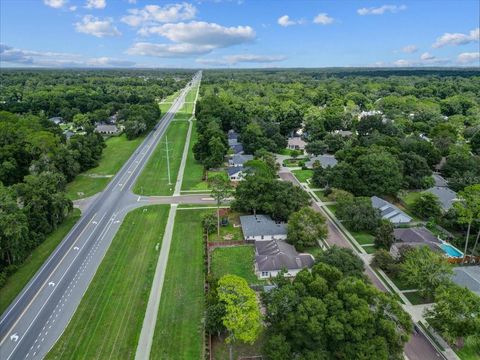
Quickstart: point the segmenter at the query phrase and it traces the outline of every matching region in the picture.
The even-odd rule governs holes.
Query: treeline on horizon
[[[133,138],[150,130],[161,117],[158,101],[183,87],[190,80],[191,72],[168,72],[152,71],[140,72],[69,70],[1,70],[0,75],[0,287],[5,282],[8,275],[14,271],[45,238],[61,224],[72,209],[72,203],[65,194],[65,186],[80,173],[98,165],[105,144],[102,136],[94,131],[94,123],[107,121],[110,116],[117,114],[117,122],[123,123],[128,138]],[[48,119],[58,115],[80,130],[67,140],[60,126]]]

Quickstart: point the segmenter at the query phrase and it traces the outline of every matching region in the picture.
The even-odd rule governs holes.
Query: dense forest
[[[151,129],[161,116],[157,102],[185,86],[191,76],[192,72],[174,71],[56,70],[1,70],[0,75],[0,286],[9,274],[65,219],[72,207],[72,203],[64,193],[66,183],[72,181],[76,175],[97,165],[105,145],[103,137],[94,131],[94,125],[108,120],[112,115],[116,114],[116,121],[124,126],[127,137],[133,138]],[[48,118],[61,117],[66,122],[72,122],[79,131],[67,138],[60,126]]]
[[[480,72],[472,69],[432,70],[382,70],[378,69],[326,70],[280,70],[226,70],[206,71],[202,80],[201,97],[196,109],[198,141],[194,148],[196,158],[207,168],[219,166],[228,152],[227,131],[233,129],[239,133],[245,153],[259,156],[265,152],[280,153],[285,149],[288,137],[299,130],[307,145],[309,155],[333,154],[339,162],[335,167],[315,167],[312,181],[320,188],[342,189],[358,197],[375,196],[396,197],[402,191],[421,190],[433,187],[432,173],[437,172],[447,180],[450,188],[457,192],[480,182]],[[466,231],[466,225],[452,209],[435,221],[452,230]],[[472,231],[478,231],[479,221],[471,223]]]

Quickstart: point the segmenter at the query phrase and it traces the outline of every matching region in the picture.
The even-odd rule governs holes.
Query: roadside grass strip
[[[198,135],[195,122],[192,127],[192,131],[190,141],[186,163],[184,175],[182,183],[182,190],[205,190],[208,188],[207,184],[203,180],[203,165],[194,158],[193,149],[194,144],[197,142]]]
[[[171,122],[165,135],[161,139],[136,182],[133,189],[133,192],[140,195],[172,195],[174,191],[176,181],[180,165],[188,128],[188,122]],[[171,184],[169,186],[167,164],[166,139],[168,139],[168,146],[169,150],[168,154],[169,158],[171,179]]]
[[[166,204],[136,209],[128,214],[115,237],[70,323],[57,343],[47,355],[47,359],[133,359],[140,333],[161,244],[169,209]]]
[[[292,170],[292,172],[299,182],[304,183],[306,183],[312,178],[313,174],[313,170],[308,170]]]
[[[130,157],[143,140],[144,136],[129,141],[124,134],[120,136],[111,137],[106,140],[106,146],[103,151],[102,156],[99,162],[98,166],[78,175],[73,181],[67,184],[66,189],[67,196],[72,200],[88,197],[102,191],[108,184],[115,174],[120,170],[123,165]]]
[[[209,211],[200,210],[186,210],[177,212],[170,251],[153,341],[149,359],[166,359],[170,360],[201,359],[203,352],[204,286],[205,275],[204,270],[204,253],[203,234],[201,222],[202,216]]]
[[[9,276],[4,286],[0,288],[0,313],[3,313],[10,304],[26,285],[50,255],[61,242],[80,217],[80,210],[74,209],[56,230],[49,234],[43,242],[39,245],[33,251],[14,273]]]

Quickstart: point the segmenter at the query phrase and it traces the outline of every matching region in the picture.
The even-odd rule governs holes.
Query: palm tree
[[[462,191],[458,192],[458,201],[454,203],[454,207],[457,213],[458,222],[462,224],[468,224],[466,238],[464,253],[464,261],[467,254],[471,225],[473,221],[477,221],[480,217],[480,184],[468,186]],[[474,251],[478,241],[478,235],[476,242],[474,246]]]

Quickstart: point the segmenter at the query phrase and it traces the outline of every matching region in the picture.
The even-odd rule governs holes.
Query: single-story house
[[[298,253],[293,246],[282,240],[271,240],[267,241],[255,241],[255,273],[259,279],[274,277],[282,270],[287,270],[285,277],[294,277],[297,273],[303,269],[312,267],[314,264],[314,257],[310,254],[306,254]]]
[[[414,227],[410,228],[398,228],[394,229],[394,233],[395,243],[390,247],[390,252],[394,257],[398,257],[400,254],[400,248],[405,246],[414,247],[423,246],[427,246],[431,249],[435,251],[440,251],[440,247],[442,243],[442,241],[425,227]]]
[[[454,273],[452,279],[453,282],[462,287],[465,287],[480,296],[480,266],[466,266],[462,267],[457,267],[453,269]]]
[[[242,165],[246,162],[254,159],[254,156],[252,155],[240,154],[233,154],[235,155],[231,156],[229,160],[228,159],[229,166],[233,167],[244,166]]]
[[[48,119],[50,121],[57,125],[59,125],[63,123],[64,123],[64,119],[61,117],[52,117]]]
[[[228,167],[226,170],[230,181],[240,181],[244,179],[245,177],[247,168],[245,168],[242,166],[238,166],[234,167]]]
[[[433,194],[437,196],[440,202],[441,208],[442,206],[443,211],[448,211],[453,205],[454,200],[457,198],[457,193],[447,187],[441,186],[435,186],[433,187],[426,190],[426,191]]]
[[[293,150],[298,150],[302,151],[305,149],[306,143],[301,137],[290,137],[289,139],[288,137],[288,141],[287,145],[288,149]]]
[[[324,154],[324,155],[315,156],[310,158],[310,160],[305,163],[305,166],[310,169],[314,168],[315,164],[318,162],[319,164],[322,168],[333,167],[338,163],[334,155],[328,155]]]
[[[243,154],[244,151],[243,146],[241,143],[236,143],[238,144],[230,145],[230,149],[232,149],[233,153],[236,154]]]
[[[255,215],[250,215],[240,216],[240,221],[245,241],[279,240],[285,240],[287,237],[287,229],[286,224],[282,222],[274,221],[270,216],[266,215]]]
[[[117,134],[120,132],[119,128],[115,125],[101,124],[97,124],[95,130],[97,133],[104,134],[112,135]]]
[[[442,176],[437,173],[435,173],[432,175],[434,182],[434,186],[437,187],[448,187],[448,185],[447,180],[442,177]]]
[[[64,134],[67,140],[68,140],[74,135],[76,134],[74,132],[70,130],[65,130],[63,134]]]
[[[238,140],[239,136],[239,134],[232,129],[230,130],[229,130],[227,135],[229,140],[231,139]]]
[[[371,199],[373,207],[379,210],[382,218],[388,220],[394,224],[406,224],[412,221],[412,218],[394,205],[376,196],[372,196]]]
[[[335,130],[335,131],[331,133],[333,134],[337,134],[343,137],[349,137],[353,135],[352,131],[344,130]]]
[[[358,115],[358,119],[360,120],[366,117],[371,116],[379,115],[383,115],[383,112],[379,110],[371,110],[369,111],[363,111]]]

